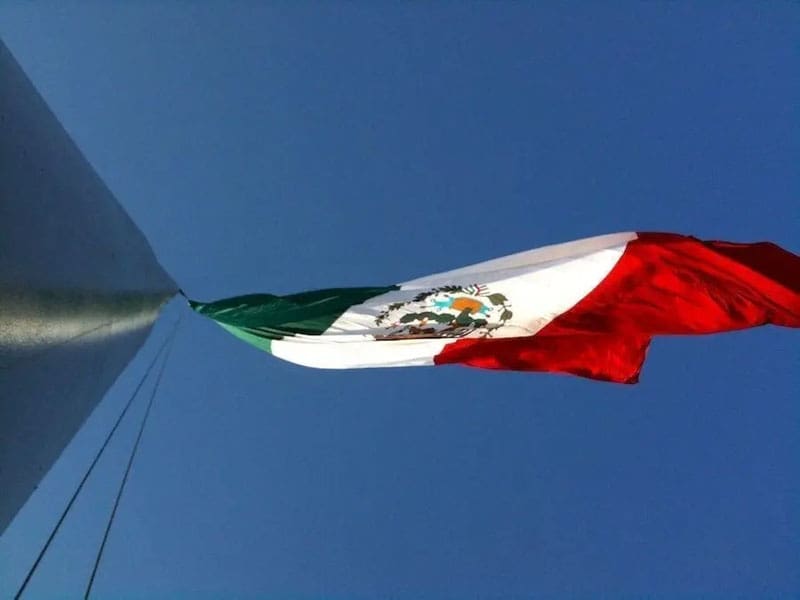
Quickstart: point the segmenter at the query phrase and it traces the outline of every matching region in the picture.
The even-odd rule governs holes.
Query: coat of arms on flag
[[[494,331],[504,326],[513,316],[507,297],[500,293],[492,293],[486,284],[474,284],[466,286],[453,285],[434,288],[417,294],[411,301],[391,303],[375,319],[375,324],[386,329],[386,333],[376,335],[375,340],[388,340],[430,338],[491,337]]]

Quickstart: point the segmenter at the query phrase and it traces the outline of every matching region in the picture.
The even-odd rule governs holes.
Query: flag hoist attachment
[[[459,364],[490,369],[557,372],[622,383],[637,383],[650,340],[657,335],[711,334],[770,324],[800,328],[800,257],[771,243],[739,243],[700,240],[690,236],[666,233],[619,233],[539,248],[395,285],[317,290],[287,295],[253,294],[209,302],[188,301],[193,310],[211,319],[238,338],[290,362],[317,368],[351,368]]]

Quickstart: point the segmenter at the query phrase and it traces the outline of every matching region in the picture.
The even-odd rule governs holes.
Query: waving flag
[[[325,289],[282,296],[254,294],[207,303],[189,301],[194,310],[212,319],[234,335],[278,357],[302,365],[321,368],[350,368],[458,364],[491,369],[559,372],[615,382],[636,383],[651,338],[656,335],[709,334],[770,324],[800,328],[800,258],[771,243],[737,244],[663,233],[620,233],[539,248],[391,286]]]

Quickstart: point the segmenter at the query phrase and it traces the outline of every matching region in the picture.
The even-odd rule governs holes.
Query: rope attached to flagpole
[[[70,512],[76,500],[120,425],[161,355],[174,338],[178,325],[177,321],[169,337],[165,339],[161,346],[137,384],[134,390],[86,471],[44,544],[15,595],[13,600],[19,600],[22,596],[63,523]]]
[[[84,596],[84,600],[89,599],[95,579],[113,523],[135,459],[152,407],[168,361],[177,328],[177,322],[169,339],[169,345],[165,354],[147,405],[141,421],[137,436],[131,451],[128,462],[115,499],[93,567]]]

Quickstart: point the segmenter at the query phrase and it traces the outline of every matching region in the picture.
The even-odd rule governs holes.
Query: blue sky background
[[[770,240],[800,252],[800,8],[792,2],[610,3],[126,3],[2,3],[0,34],[83,152],[148,237],[162,263],[189,294],[203,300],[250,292],[284,293],[328,286],[387,284],[540,245],[621,230],[665,230],[739,241]],[[13,593],[81,474],[169,326],[184,312],[173,354],[96,582],[97,598],[453,598],[675,596],[797,597],[800,592],[800,345],[797,331],[769,328],[710,337],[656,340],[639,386],[624,387],[553,375],[486,372],[457,367],[327,372],[282,363],[234,339],[175,302],[153,336],[0,542],[0,598]],[[136,424],[127,423],[29,587],[31,598],[75,596],[84,588]]]

